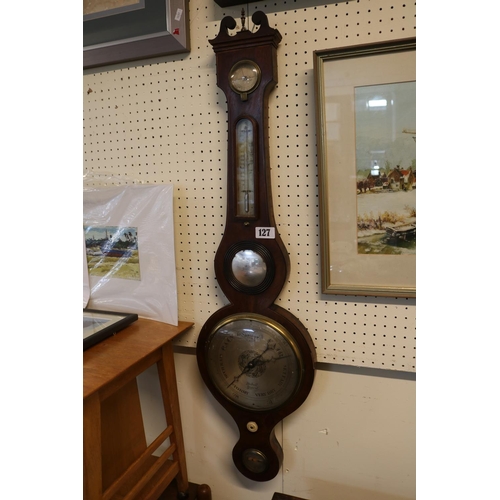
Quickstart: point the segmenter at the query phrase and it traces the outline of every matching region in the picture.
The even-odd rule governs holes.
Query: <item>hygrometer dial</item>
[[[241,95],[243,100],[246,100],[247,94],[253,91],[257,87],[260,82],[261,75],[261,71],[258,65],[254,62],[250,60],[240,60],[231,69],[229,76],[229,82],[232,89]]]

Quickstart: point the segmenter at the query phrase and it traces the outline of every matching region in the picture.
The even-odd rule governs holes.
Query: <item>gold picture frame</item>
[[[416,38],[407,38],[394,41],[314,51],[318,160],[322,290],[324,294],[416,297]]]

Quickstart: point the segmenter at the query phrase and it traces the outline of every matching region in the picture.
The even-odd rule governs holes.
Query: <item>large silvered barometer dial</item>
[[[275,409],[287,402],[299,389],[302,373],[302,359],[300,351],[294,339],[280,324],[260,315],[250,314],[236,314],[226,318],[215,327],[206,344],[209,375],[221,394],[240,407],[255,411],[267,411]]]
[[[275,225],[272,203],[268,146],[267,113],[268,95],[277,83],[276,52],[281,36],[276,29],[270,28],[265,14],[257,12],[251,17],[256,29],[246,30],[244,14],[241,20],[241,29],[235,34],[228,33],[236,28],[236,21],[231,17],[223,18],[218,36],[210,41],[216,54],[217,84],[226,94],[228,109],[227,213],[225,230],[215,256],[215,271],[218,283],[230,303],[211,315],[200,331],[197,346],[197,361],[203,380],[214,397],[230,414],[238,426],[240,436],[232,451],[233,463],[243,475],[255,481],[266,481],[275,477],[281,467],[283,452],[274,432],[275,425],[299,407],[309,394],[314,378],[315,349],[307,330],[294,315],[273,303],[287,280],[289,265],[288,254]]]

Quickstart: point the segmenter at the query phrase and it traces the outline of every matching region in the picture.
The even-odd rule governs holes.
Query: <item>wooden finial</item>
[[[246,31],[246,25],[245,27],[246,21],[245,10],[246,9],[242,8],[241,13],[241,31]]]

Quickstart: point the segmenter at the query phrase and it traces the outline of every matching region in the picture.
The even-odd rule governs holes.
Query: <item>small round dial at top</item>
[[[250,60],[240,60],[231,69],[229,73],[229,82],[232,89],[236,92],[240,94],[242,99],[246,101],[247,94],[255,90],[260,82],[261,76],[261,71],[258,65],[254,62]]]

